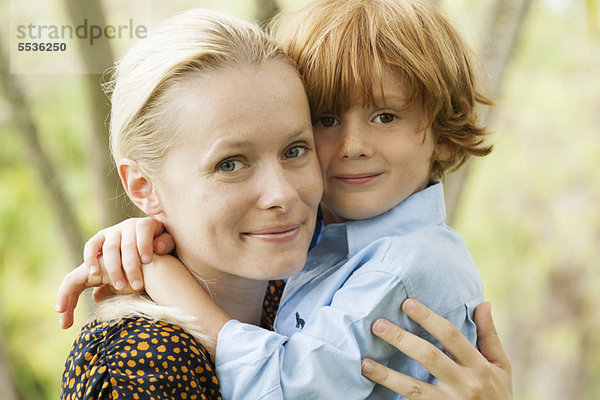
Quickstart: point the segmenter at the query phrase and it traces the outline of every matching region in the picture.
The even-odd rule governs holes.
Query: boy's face
[[[400,81],[388,72],[384,72],[382,79],[385,96],[385,105],[378,87],[374,87],[376,106],[364,107],[358,98],[349,110],[340,115],[323,114],[319,116],[314,126],[315,143],[324,181],[324,194],[322,204],[325,223],[371,218],[390,210],[412,194],[426,188],[429,182],[431,165],[435,154],[443,150],[434,141],[431,129],[424,130],[425,114],[417,108],[406,109],[407,93]],[[377,85],[380,79],[373,79]]]

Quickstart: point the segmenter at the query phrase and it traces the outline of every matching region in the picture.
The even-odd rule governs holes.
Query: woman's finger
[[[436,386],[420,381],[412,377],[403,374],[386,367],[370,359],[363,359],[361,365],[361,370],[363,375],[373,381],[380,384],[397,393],[411,400],[442,399],[443,395]]]
[[[472,343],[454,326],[447,320],[432,311],[424,305],[416,300],[412,299],[406,299],[402,305],[402,310],[414,321],[426,330],[439,341],[445,350],[454,357],[457,362],[462,365],[468,365],[481,362],[482,356]]]
[[[441,380],[454,381],[458,381],[460,372],[455,362],[433,344],[407,331],[384,319],[377,319],[372,326],[372,332],[377,336],[389,343],[395,347],[404,354],[418,362],[432,374]]]
[[[475,311],[474,320],[477,326],[478,346],[484,357],[490,362],[506,370],[510,375],[510,362],[508,356],[503,347],[499,337],[498,333],[494,324],[491,312],[491,304],[488,302],[484,302],[477,307]]]

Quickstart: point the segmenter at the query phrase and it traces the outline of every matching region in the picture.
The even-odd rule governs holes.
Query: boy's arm
[[[84,249],[84,263],[65,276],[58,292],[56,310],[60,315],[60,322],[61,328],[66,329],[72,325],[74,312],[80,295],[87,288],[94,287],[94,297],[96,301],[115,293],[127,293],[143,289],[141,261],[145,262],[152,259],[152,249],[158,254],[166,254],[173,250],[174,244],[172,237],[165,231],[161,222],[152,218],[132,218],[102,230],[86,242]],[[111,289],[106,285],[112,285],[116,290]]]
[[[361,354],[380,360],[387,359],[398,351],[372,335],[370,331],[371,322],[378,317],[384,316],[408,330],[416,332],[417,326],[404,315],[398,312],[398,306],[407,295],[401,280],[385,271],[371,271],[351,276],[335,294],[330,306],[320,307],[302,329],[288,337],[233,320],[227,322],[219,334],[215,361],[224,399],[265,398],[271,399],[292,398],[367,398],[375,384],[361,375]]]
[[[146,291],[153,301],[159,305],[176,307],[184,311],[189,315],[197,317],[193,324],[196,329],[207,337],[199,341],[214,357],[218,333],[230,318],[214,303],[198,281],[178,259],[172,256],[161,256],[155,255],[152,262],[143,265],[143,271]]]

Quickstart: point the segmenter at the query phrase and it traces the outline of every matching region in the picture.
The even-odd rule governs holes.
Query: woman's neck
[[[267,281],[258,281],[237,277],[233,277],[236,279],[222,279],[208,283],[209,291],[213,297],[214,302],[228,315],[232,318],[245,323],[249,323],[255,325],[260,325],[264,298],[267,286]]]
[[[266,291],[267,285],[267,281],[254,280],[219,272],[212,270],[202,271],[201,268],[188,269],[211,296],[216,305],[220,307],[228,316],[241,322],[259,325],[262,313],[263,301]]]

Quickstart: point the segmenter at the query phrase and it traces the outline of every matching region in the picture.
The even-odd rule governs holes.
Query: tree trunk
[[[0,335],[0,399],[5,400],[16,400],[20,399],[20,398],[15,387],[14,382],[9,366],[8,358],[6,356],[3,345],[2,335]]]
[[[50,198],[52,206],[56,213],[57,222],[61,227],[71,254],[73,265],[78,265],[81,261],[81,255],[83,247],[82,235],[74,209],[71,205],[61,180],[54,166],[40,144],[37,127],[30,112],[30,107],[24,93],[15,76],[10,74],[10,67],[9,60],[2,46],[3,41],[0,36],[0,85],[12,109],[12,118],[24,141],[26,149],[29,155],[29,160],[41,178],[41,182],[45,188]]]
[[[483,36],[484,40],[479,53],[490,77],[489,86],[494,98],[498,97],[507,66],[514,52],[518,37],[531,4],[531,0],[496,0],[488,18],[487,30]],[[457,207],[470,171],[471,165],[471,160],[459,170],[446,178],[445,191],[447,210],[447,223],[451,225],[455,219]],[[480,120],[482,125],[487,125],[491,122],[492,111],[487,108],[480,111]]]
[[[109,137],[107,123],[110,110],[109,100],[102,90],[101,86],[103,75],[96,73],[91,73],[84,76],[85,82],[89,95],[90,133],[90,148],[89,152],[97,190],[96,190],[103,214],[102,222],[103,226],[111,225],[122,220],[127,217],[141,215],[136,207],[130,202],[123,189],[117,172],[112,163],[109,148]],[[109,40],[98,40],[92,45],[80,41],[79,51],[83,62],[87,71],[92,72],[109,69],[114,64],[114,56]],[[105,26],[106,22],[101,2],[97,0],[65,0],[66,7],[73,24],[79,24],[85,18],[100,26]]]
[[[265,24],[280,11],[280,9],[275,0],[255,0],[255,17],[256,21],[259,25],[264,27]]]

